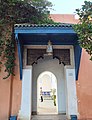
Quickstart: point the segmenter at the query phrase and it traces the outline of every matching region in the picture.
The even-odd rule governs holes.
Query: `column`
[[[32,65],[31,67],[27,69],[23,69],[23,73],[22,86],[22,91],[21,104],[21,108],[19,112],[18,119],[21,120],[30,120],[31,118],[31,104],[32,100],[31,102],[32,92]]]
[[[76,88],[75,72],[75,69],[73,69],[65,68],[65,72],[66,74],[65,73],[66,81],[66,114],[68,118],[69,119],[70,119],[70,115],[78,115],[77,105],[77,101]]]

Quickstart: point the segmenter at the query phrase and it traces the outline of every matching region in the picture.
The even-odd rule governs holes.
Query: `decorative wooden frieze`
[[[34,63],[37,64],[38,59],[44,59],[44,57],[47,53],[46,54],[46,49],[27,49],[27,65],[33,65]],[[70,49],[54,49],[53,52],[53,57],[51,58],[55,59],[55,58],[59,60],[59,64],[63,63],[65,65],[70,65]]]

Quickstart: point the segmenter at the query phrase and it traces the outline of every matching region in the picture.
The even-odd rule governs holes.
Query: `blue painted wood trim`
[[[73,28],[69,28],[65,27],[67,28],[63,27],[65,28],[51,27],[46,27],[48,28],[42,27],[36,28],[32,27],[34,28],[22,27],[24,28],[20,27],[21,28],[17,27],[19,28],[15,28],[15,33],[18,33],[16,34],[21,33],[37,33],[38,34],[45,33],[43,34],[48,33],[56,33],[54,34],[59,33],[75,33],[76,35],[76,33]]]
[[[74,47],[74,51],[75,63],[75,68],[76,80],[78,80],[78,76],[80,64],[81,57],[82,49],[79,45],[75,45]]]
[[[17,120],[17,116],[10,116],[9,120]]]
[[[77,115],[69,115],[71,116],[71,120],[77,120]]]
[[[17,44],[18,50],[19,61],[20,73],[20,80],[22,80],[22,70],[23,66],[22,53],[22,45],[19,39],[18,38],[18,34],[15,35],[15,36]]]

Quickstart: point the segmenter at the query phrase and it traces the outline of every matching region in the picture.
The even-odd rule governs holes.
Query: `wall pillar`
[[[19,112],[18,119],[21,120],[30,120],[31,118],[31,104],[32,100],[31,102],[32,92],[32,65],[31,67],[27,69],[23,69],[23,73],[22,84],[22,91],[21,104],[21,108]]]
[[[69,119],[70,119],[70,115],[78,115],[77,104],[76,88],[76,82],[75,78],[76,80],[75,75],[75,69],[73,69],[65,68],[65,71],[66,75],[65,73],[66,79],[66,114],[68,118]]]

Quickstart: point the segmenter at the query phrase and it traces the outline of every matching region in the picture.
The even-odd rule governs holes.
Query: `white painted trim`
[[[32,100],[31,102],[32,98],[31,100],[32,94],[32,66],[30,66],[30,69],[23,69],[23,73],[22,86],[22,91],[21,104],[21,108],[19,112],[18,119],[21,120],[30,120],[31,118],[31,109],[32,103],[31,105]]]
[[[70,64],[73,69],[75,65],[74,62],[75,64],[74,59],[74,48],[73,45],[71,49],[70,47]]]
[[[26,68],[27,60],[27,50],[24,46],[23,58],[23,68]]]
[[[77,115],[78,117],[78,112],[77,99],[76,86],[75,73],[75,69],[73,69],[65,68],[65,72],[66,82],[66,114],[68,119],[70,119],[70,115]]]
[[[47,45],[24,45],[24,48],[29,49],[46,49]],[[70,49],[74,46],[71,45],[53,45],[53,49]]]

